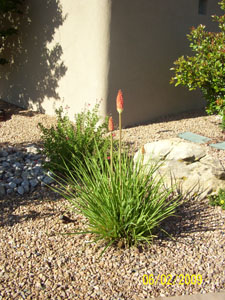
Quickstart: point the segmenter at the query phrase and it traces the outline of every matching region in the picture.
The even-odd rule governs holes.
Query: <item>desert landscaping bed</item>
[[[206,198],[201,201],[191,200],[178,211],[179,217],[168,220],[162,226],[171,236],[160,233],[152,245],[144,245],[127,249],[114,246],[108,248],[102,257],[98,259],[105,244],[89,244],[91,237],[87,235],[61,235],[60,233],[71,232],[84,227],[86,222],[85,218],[69,210],[68,203],[58,195],[44,187],[39,187],[31,194],[7,196],[0,200],[0,299],[109,299],[113,300],[126,299],[146,299],[161,296],[183,295],[221,291],[225,289],[225,215],[221,207],[210,207]],[[123,130],[123,140],[130,143],[136,150],[146,143],[172,137],[176,137],[178,133],[189,131],[212,138],[214,142],[225,141],[225,135],[218,126],[219,122],[215,116],[207,116],[201,112],[193,112],[171,117],[161,118],[153,123]],[[32,144],[40,144],[40,132],[37,126],[39,121],[46,127],[56,123],[56,118],[19,109],[10,105],[5,104],[6,120],[0,122],[0,147],[11,145],[20,149],[25,145]],[[204,143],[203,148],[225,166],[225,151],[215,149]],[[197,281],[193,284],[185,284],[181,276],[192,275],[202,279],[201,283]],[[143,284],[143,278],[145,274],[154,276],[154,284]],[[73,222],[66,222],[60,218],[63,214],[69,217]]]

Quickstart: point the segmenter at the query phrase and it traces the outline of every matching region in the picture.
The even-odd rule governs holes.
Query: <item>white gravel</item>
[[[84,235],[61,235],[60,233],[70,232],[84,228],[86,220],[75,212],[68,211],[67,202],[56,194],[42,187],[31,195],[6,197],[0,203],[0,299],[104,299],[119,300],[144,299],[162,296],[185,295],[190,294],[223,291],[225,287],[225,213],[218,207],[214,208],[208,205],[207,198],[200,202],[192,200],[178,212],[179,218],[167,220],[163,226],[170,233],[171,238],[161,233],[151,246],[144,245],[137,248],[123,249],[116,247],[110,247],[98,261],[98,257],[103,248],[103,244],[89,244],[90,236]],[[150,141],[174,137],[180,132],[189,131],[209,137],[224,141],[224,135],[218,127],[218,120],[213,116],[197,116],[193,112],[192,116],[187,114],[182,116],[183,119],[173,121],[166,119],[160,122],[128,129],[123,131],[124,140],[131,142],[137,148]],[[39,143],[40,133],[37,128],[37,123],[41,121],[47,126],[55,122],[54,118],[38,114],[31,115],[26,110],[14,115],[5,122],[0,122],[0,143],[21,146],[20,144]],[[179,284],[182,275],[202,275],[202,284]],[[224,163],[225,159],[225,151],[213,149],[206,145],[202,145],[205,149]],[[145,274],[153,274],[155,285],[144,285],[142,279]],[[74,222],[66,224],[59,218],[63,214],[71,218]],[[167,283],[161,284],[161,275],[165,280],[163,274],[167,276]],[[169,273],[173,278],[173,284],[169,286]]]

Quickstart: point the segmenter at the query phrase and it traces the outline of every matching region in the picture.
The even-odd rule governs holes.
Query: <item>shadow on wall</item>
[[[173,74],[170,70],[175,60],[182,55],[191,53],[189,47],[189,42],[186,36],[189,33],[191,26],[196,26],[202,22],[211,25],[211,19],[210,15],[201,17],[198,13],[198,1],[174,0],[167,1],[161,0],[154,1],[148,0],[113,0],[111,11],[110,42],[109,59],[110,63],[108,79],[109,85],[107,107],[107,113],[111,113],[117,124],[118,118],[115,106],[115,101],[118,89],[122,89],[124,94],[125,108],[123,114],[123,126],[133,126],[139,124],[143,124],[164,115],[179,113],[192,110],[202,109],[206,103],[199,91],[189,92],[187,88],[181,87],[174,87],[169,83]]]
[[[18,34],[8,38],[4,51],[2,54],[10,63],[0,67],[0,82],[1,88],[0,95],[3,100],[10,102],[24,108],[30,108],[29,103],[33,103],[40,112],[45,112],[41,105],[45,97],[49,97],[59,101],[59,96],[56,91],[59,79],[65,75],[67,68],[64,64],[61,58],[63,52],[60,44],[53,44],[53,38],[56,29],[62,25],[66,18],[62,14],[62,9],[59,0],[26,0],[22,10],[24,14],[15,14],[17,15],[8,14],[4,20],[0,18],[0,28],[4,27],[9,21],[11,25],[17,26]]]

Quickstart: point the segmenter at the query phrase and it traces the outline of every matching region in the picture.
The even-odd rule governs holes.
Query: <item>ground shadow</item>
[[[61,196],[54,192],[46,189],[45,193],[41,195],[39,192],[41,187],[38,187],[36,191],[35,189],[32,193],[26,194],[22,196],[15,193],[12,195],[7,195],[0,198],[0,227],[8,226],[12,226],[18,223],[26,222],[33,219],[41,219],[49,217],[58,215],[59,212],[54,209],[54,203],[59,201],[63,198]],[[42,203],[44,204],[47,202],[51,203],[51,207],[45,208],[44,212],[41,212],[34,210],[34,206],[39,205]],[[25,207],[29,207],[31,204],[33,208],[26,213],[18,213],[18,209]]]
[[[25,110],[22,108],[17,106],[10,103],[8,103],[0,99],[0,109],[2,113],[0,116],[0,125],[1,127],[1,122],[3,122],[11,119],[13,115],[15,115],[19,114],[23,116],[29,117],[33,117],[33,116],[38,114],[38,112],[33,111],[29,110]]]
[[[184,203],[178,208],[176,212],[176,216],[170,217],[163,222],[160,226],[161,229],[158,235],[157,242],[162,245],[166,246],[165,242],[169,240],[177,242],[178,237],[186,237],[192,233],[199,232],[216,231],[224,229],[219,225],[221,219],[211,211],[212,215],[206,207],[209,206],[208,201],[210,200],[206,199],[200,201],[197,199],[189,199],[189,201]],[[192,243],[195,241],[193,241],[189,243]],[[185,243],[188,243],[186,240]]]
[[[29,103],[33,103],[38,107],[39,111],[44,112],[41,104],[45,97],[51,98],[58,100],[59,96],[56,90],[60,79],[65,75],[67,68],[64,64],[61,58],[63,53],[62,48],[60,44],[54,44],[53,40],[56,29],[60,27],[66,18],[62,14],[62,9],[59,0],[38,0],[40,1],[25,0],[22,9],[21,7],[22,14],[9,14],[0,19],[0,27],[8,26],[8,24],[18,29],[18,34],[8,37],[5,47],[2,54],[10,63],[0,66],[1,76],[0,82],[1,86],[1,98],[6,101],[17,104],[22,107],[27,108]]]

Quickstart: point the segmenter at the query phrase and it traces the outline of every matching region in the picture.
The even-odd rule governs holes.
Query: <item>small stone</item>
[[[11,188],[7,189],[7,194],[12,194],[13,193],[13,189],[9,189]]]
[[[29,182],[26,178],[21,184],[22,187],[24,188],[25,192],[29,192]]]
[[[41,154],[37,154],[35,155],[34,155],[33,159],[37,161],[43,156]]]
[[[33,170],[35,174],[36,175],[40,174],[42,172],[42,168],[41,167],[36,165],[34,168],[34,170]]]
[[[26,159],[25,161],[27,165],[32,163],[30,159]]]
[[[22,186],[27,185],[29,186],[29,181],[26,179],[25,178],[21,184]]]
[[[24,180],[26,180],[29,173],[27,171],[23,171],[21,175]]]
[[[44,175],[40,175],[36,177],[38,178],[37,179],[40,181],[42,181],[44,177]]]
[[[17,183],[15,184],[19,184],[24,180],[22,178],[13,178],[13,182]]]
[[[0,196],[4,196],[5,194],[5,188],[3,184],[0,184]]]
[[[14,174],[15,176],[15,178],[21,178],[21,170],[15,170]]]
[[[0,169],[0,179],[2,179],[4,172],[5,171],[1,171]]]
[[[16,184],[15,183],[11,181],[10,183],[9,181],[8,187],[12,189],[16,187]]]
[[[25,191],[23,187],[21,186],[20,185],[17,189],[17,192],[21,195],[23,195]],[[29,190],[29,187],[28,188]]]
[[[21,168],[21,163],[17,162],[15,162],[12,166],[15,168]]]
[[[37,179],[33,179],[29,181],[32,188],[36,187],[38,184],[39,183]]]
[[[27,154],[28,153],[37,154],[38,152],[38,147],[35,145],[33,144],[26,147]]]
[[[43,182],[46,184],[50,184],[54,182],[54,180],[48,176],[46,176],[43,178]]]
[[[5,161],[2,163],[3,168],[4,167],[9,167],[10,165],[10,163]]]
[[[8,183],[12,181],[13,181],[14,177],[12,176],[8,177],[6,180]]]
[[[4,157],[8,156],[8,152],[4,150],[3,150],[1,151],[0,152],[0,157]]]

